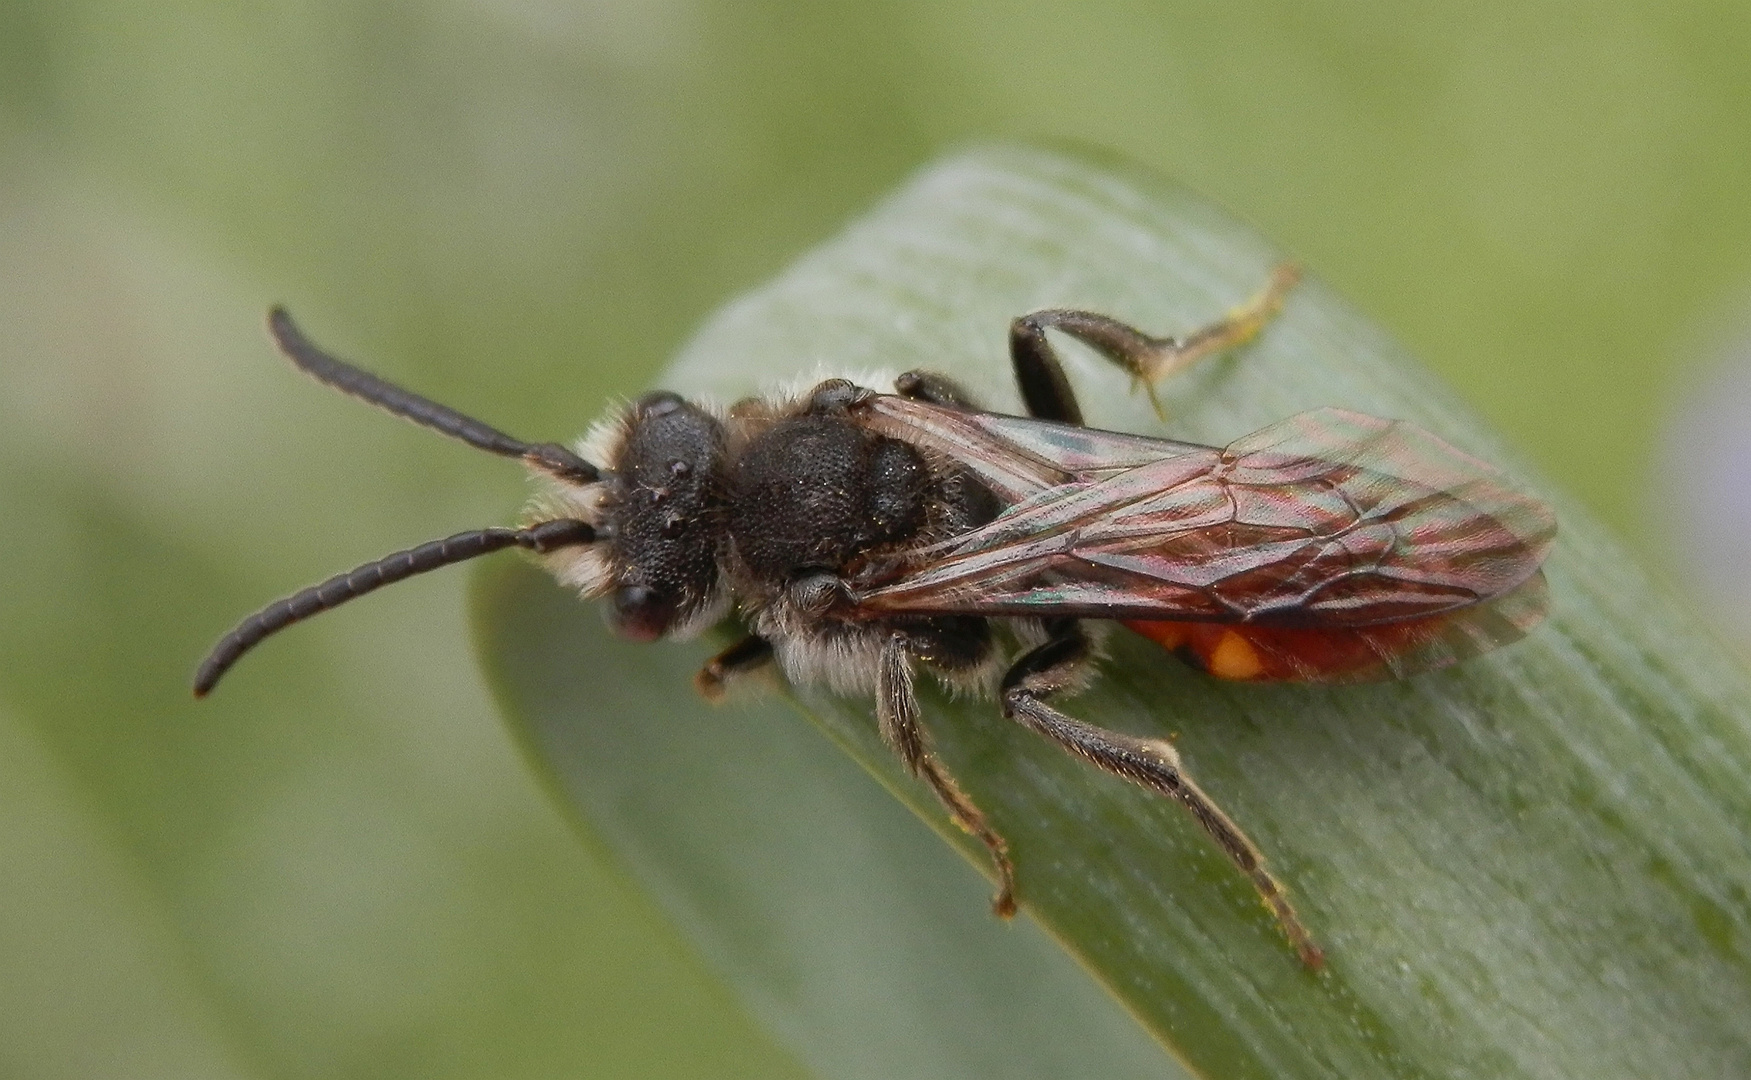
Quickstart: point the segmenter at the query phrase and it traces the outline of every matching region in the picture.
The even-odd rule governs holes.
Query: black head
[[[646,394],[634,404],[627,419],[627,437],[613,465],[617,484],[608,518],[615,587],[609,599],[611,620],[620,632],[637,640],[653,640],[684,624],[709,606],[718,590],[719,559],[726,534],[722,464],[725,451],[723,427],[714,416],[670,392]]]

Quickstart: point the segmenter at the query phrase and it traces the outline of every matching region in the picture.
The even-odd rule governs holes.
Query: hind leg
[[[1031,416],[1081,425],[1083,420],[1074,392],[1046,335],[1048,329],[1057,330],[1079,340],[1132,375],[1143,386],[1160,413],[1154,393],[1154,384],[1203,358],[1251,340],[1278,311],[1286,294],[1299,278],[1298,268],[1287,262],[1276,267],[1263,292],[1225,317],[1182,337],[1154,337],[1110,317],[1086,311],[1062,309],[1043,310],[1015,319],[1010,330],[1010,350],[1017,383]]]
[[[1070,717],[1046,703],[1046,697],[1081,684],[1092,655],[1086,634],[1074,620],[1065,620],[1051,628],[1052,638],[1017,660],[1002,681],[1002,702],[1005,715],[1109,773],[1180,802],[1254,886],[1307,967],[1317,969],[1324,957],[1287,898],[1283,888],[1265,866],[1263,856],[1242,830],[1185,773],[1176,750],[1167,742],[1113,732]]]

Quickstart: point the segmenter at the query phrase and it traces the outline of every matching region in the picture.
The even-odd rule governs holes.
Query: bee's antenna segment
[[[520,529],[493,527],[462,533],[385,556],[271,604],[251,616],[221,638],[197,670],[193,686],[195,697],[205,697],[222,677],[248,650],[279,630],[379,588],[425,572],[507,548],[521,547],[540,553],[567,546],[587,544],[596,541],[596,531],[587,523],[573,519],[554,519]]]
[[[556,443],[527,444],[461,413],[396,386],[322,350],[305,336],[285,308],[277,305],[269,310],[267,326],[279,350],[298,367],[319,381],[401,417],[497,455],[517,458],[560,479],[589,484],[598,478],[598,469],[570,450]]]

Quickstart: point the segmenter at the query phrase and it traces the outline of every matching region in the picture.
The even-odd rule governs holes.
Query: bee
[[[1298,273],[1285,264],[1253,301],[1184,338],[1153,337],[1104,314],[1046,309],[1013,320],[1008,345],[1026,417],[984,411],[950,378],[919,369],[898,376],[889,392],[829,378],[804,391],[716,406],[655,391],[612,413],[575,446],[524,442],[360,370],[311,344],[283,308],[269,313],[271,337],[297,367],[334,388],[488,452],[522,460],[542,486],[519,526],[468,531],[378,559],[262,608],[221,639],[196,672],[194,694],[204,697],[246,651],[286,626],[407,577],[511,547],[529,550],[564,585],[605,602],[611,625],[633,640],[686,639],[736,613],[749,632],[708,661],[695,679],[700,693],[715,700],[733,679],[775,662],[792,682],[874,697],[878,729],[906,767],[990,853],[1000,917],[1016,911],[1016,876],[1006,842],[932,752],[914,687],[920,669],[951,688],[996,696],[1004,715],[1104,770],[1181,803],[1254,886],[1305,964],[1317,968],[1324,957],[1254,843],[1190,777],[1170,742],[1107,730],[1063,712],[1056,702],[1090,681],[1106,628],[1121,623],[1219,679],[1344,682],[1414,675],[1448,666],[1519,638],[1543,619],[1548,599],[1541,566],[1556,532],[1553,513],[1490,466],[1411,425],[1329,407],[1301,413],[1219,448],[1088,427],[1047,332],[1081,341],[1147,389],[1174,371],[1253,338],[1278,310]]]

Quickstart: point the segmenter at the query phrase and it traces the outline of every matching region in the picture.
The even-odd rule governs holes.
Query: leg
[[[1202,358],[1251,340],[1280,307],[1285,294],[1299,278],[1299,269],[1289,262],[1276,267],[1263,293],[1223,318],[1182,338],[1155,338],[1106,316],[1075,310],[1043,310],[1016,319],[1011,326],[1010,347],[1017,383],[1032,416],[1081,425],[1082,419],[1074,394],[1055,354],[1045,336],[1046,329],[1057,329],[1090,346],[1141,383],[1160,413],[1153,384]]]
[[[1006,715],[1110,773],[1179,801],[1251,881],[1306,965],[1316,969],[1323,963],[1323,954],[1301,922],[1276,879],[1265,869],[1262,855],[1246,836],[1183,771],[1178,754],[1168,742],[1107,731],[1065,715],[1044,703],[1044,698],[1075,683],[1089,659],[1089,645],[1080,627],[1068,621],[1055,629],[1052,638],[1018,660],[1003,680],[1002,701]]]
[[[978,407],[970,395],[959,384],[945,376],[920,369],[915,369],[899,375],[895,381],[895,390],[900,396],[933,404],[964,409],[974,409]]]
[[[930,754],[927,737],[920,723],[905,635],[897,632],[890,636],[882,649],[877,685],[877,714],[883,738],[894,749],[909,772],[927,782],[957,825],[984,843],[990,853],[999,888],[992,902],[996,915],[1010,919],[1016,911],[1014,869],[1007,852],[1007,842],[991,828],[981,811],[960,789],[948,772]]]
[[[773,649],[769,642],[759,636],[749,634],[710,659],[694,678],[695,689],[709,701],[716,702],[722,700],[727,679],[759,669],[773,660]]]

